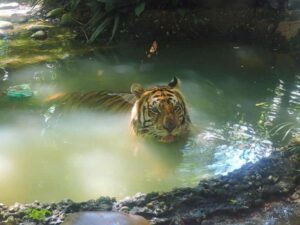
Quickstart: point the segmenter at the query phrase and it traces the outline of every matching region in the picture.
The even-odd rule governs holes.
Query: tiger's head
[[[166,86],[158,86],[147,89],[145,89],[139,84],[133,84],[131,87],[131,92],[136,96],[136,100],[132,109],[131,116],[131,124],[135,134],[145,137],[150,137],[162,142],[172,142],[184,136],[189,132],[190,122],[189,115],[186,108],[186,104],[183,96],[179,89],[179,81],[175,76],[172,81]]]

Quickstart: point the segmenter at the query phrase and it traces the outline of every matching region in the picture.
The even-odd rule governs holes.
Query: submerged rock
[[[13,29],[13,24],[11,22],[5,21],[0,21],[0,29]]]
[[[31,35],[31,38],[38,40],[45,40],[47,37],[47,35],[45,31],[41,30],[39,31],[38,31]]]
[[[114,212],[82,212],[80,213],[75,213],[68,216],[65,222],[62,223],[62,225],[92,225],[90,224],[97,225],[110,225],[114,224],[123,225],[150,225],[148,221],[142,217],[140,216]]]

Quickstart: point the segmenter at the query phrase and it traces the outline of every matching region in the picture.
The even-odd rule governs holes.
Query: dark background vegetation
[[[146,11],[160,11],[154,15],[159,18],[161,14],[166,11],[178,12],[179,15],[183,16],[191,13],[197,10],[223,9],[226,10],[238,10],[242,9],[251,10],[282,11],[289,9],[295,9],[300,7],[300,0],[27,0],[34,4],[42,4],[45,10],[55,9],[59,7],[64,8],[65,12],[70,14],[74,21],[73,26],[84,30],[85,36],[88,42],[93,42],[105,31],[109,30],[112,39],[118,31],[121,23],[123,23],[129,17],[139,17]]]

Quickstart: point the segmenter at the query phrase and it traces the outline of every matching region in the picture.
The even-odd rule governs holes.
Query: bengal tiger
[[[179,81],[175,76],[172,81],[166,86],[158,86],[147,89],[145,89],[139,84],[133,84],[131,87],[131,93],[135,95],[136,100],[131,111],[131,125],[135,134],[139,136],[155,138],[157,140],[161,142],[172,142],[187,135],[190,129],[190,125],[191,123],[184,98],[179,88]]]
[[[131,111],[131,119],[130,123],[133,131],[137,136],[154,139],[158,141],[167,143],[176,141],[184,137],[189,133],[191,122],[187,109],[184,97],[180,90],[179,85],[180,82],[178,78],[174,77],[168,84],[169,85],[151,87],[146,89],[141,85],[136,83],[131,85],[131,93],[112,93],[101,91],[95,91],[82,93],[62,94],[49,98],[47,101],[59,103],[58,106],[69,106],[69,103],[72,102],[72,107],[89,106],[93,108],[109,109],[115,111]]]

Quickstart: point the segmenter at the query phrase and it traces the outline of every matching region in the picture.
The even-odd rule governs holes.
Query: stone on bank
[[[92,225],[90,224],[97,225],[108,225],[112,224],[121,225],[150,225],[150,224],[147,220],[140,216],[127,214],[123,213],[113,212],[79,212],[81,213],[76,213],[72,214],[67,217],[66,221],[63,222],[62,225]]]
[[[11,22],[5,21],[0,21],[0,29],[6,30],[7,29],[13,29],[13,24]]]
[[[45,40],[47,37],[47,35],[45,31],[41,30],[39,31],[38,31],[31,35],[31,38],[38,40]]]

